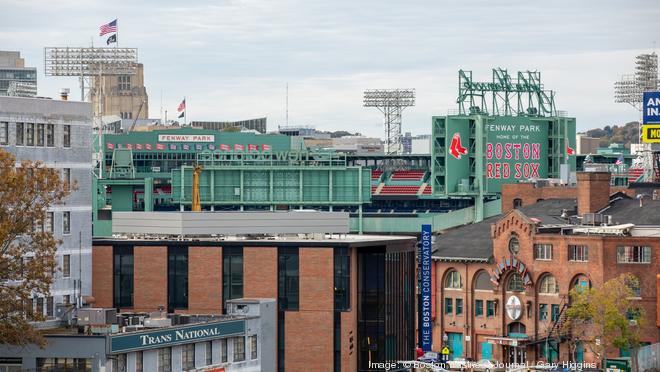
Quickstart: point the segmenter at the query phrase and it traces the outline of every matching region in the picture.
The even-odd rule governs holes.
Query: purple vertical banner
[[[432,289],[431,276],[432,265],[431,261],[432,249],[432,225],[423,223],[421,231],[421,238],[419,262],[420,282],[419,312],[420,344],[423,352],[432,351]]]

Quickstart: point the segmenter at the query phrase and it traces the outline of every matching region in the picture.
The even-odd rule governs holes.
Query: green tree
[[[56,267],[55,254],[58,242],[53,238],[53,234],[46,227],[47,211],[50,206],[61,203],[68,194],[70,187],[60,179],[58,170],[44,167],[40,162],[23,161],[18,166],[14,156],[0,148],[0,344],[24,345],[30,343],[44,344],[43,338],[31,325],[32,321],[42,320],[43,316],[32,312],[32,299],[37,296],[47,297]]]
[[[570,291],[571,304],[566,313],[566,321],[563,326],[572,333],[574,340],[583,342],[594,351],[601,361],[605,358],[606,346],[632,350],[640,345],[640,330],[644,322],[644,313],[633,298],[637,296],[634,289],[640,286],[639,280],[631,274],[622,274],[617,277],[606,281],[600,288],[586,288],[578,285]]]

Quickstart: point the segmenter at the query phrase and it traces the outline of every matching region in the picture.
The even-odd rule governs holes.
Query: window
[[[475,316],[479,317],[483,316],[483,300],[476,300],[475,303]]]
[[[70,271],[70,255],[63,255],[63,259],[62,272],[63,277],[66,278],[70,277],[71,272]]]
[[[45,124],[37,124],[36,139],[37,146],[41,146],[42,148],[45,144]]]
[[[491,290],[493,289],[493,285],[490,279],[490,277],[485,271],[481,271],[478,275],[475,281],[475,285],[474,285],[476,290]]]
[[[188,308],[188,247],[168,247],[168,311],[173,312],[174,309],[184,309]]]
[[[631,276],[627,278],[626,277],[625,283],[630,289],[633,293],[633,297],[641,297],[641,288],[640,281],[637,277]]]
[[[69,168],[63,168],[62,171],[62,180],[65,184],[64,187],[67,191],[70,187],[71,183],[71,169]]]
[[[568,251],[569,261],[586,262],[588,261],[588,246],[584,245],[568,245]]]
[[[9,123],[7,122],[0,122],[0,145],[4,145],[8,144],[9,133],[8,131]]]
[[[220,362],[222,363],[226,363],[228,359],[227,343],[227,339],[221,339],[220,342]]]
[[[462,315],[463,311],[463,300],[459,298],[457,298],[455,302],[456,302],[456,315]]]
[[[453,299],[451,298],[445,298],[445,314],[452,314],[453,312]]]
[[[514,256],[518,254],[520,250],[520,246],[518,238],[515,235],[511,237],[509,241],[509,249],[510,253],[514,255]]]
[[[243,297],[243,247],[228,247],[223,249],[223,273],[222,271],[223,279],[222,283],[223,287],[222,296],[223,294],[223,308],[226,308],[226,300]]]
[[[516,272],[514,272],[509,278],[507,284],[507,291],[519,292],[523,292],[525,288],[524,287],[524,283],[522,278],[521,275]]]
[[[40,372],[61,371],[92,372],[92,359],[76,358],[36,358],[36,371]]]
[[[617,263],[651,263],[651,247],[647,246],[618,246],[617,249]]]
[[[71,146],[71,126],[69,125],[64,125],[63,128],[63,147],[68,148]]]
[[[70,301],[70,295],[64,295],[63,298],[63,302],[64,304],[68,304],[72,303]]]
[[[299,310],[299,253],[298,248],[281,247],[278,253],[278,301],[280,310]]]
[[[250,346],[250,359],[255,360],[253,359],[257,359],[258,355],[257,344],[257,335],[253,335],[248,337]]]
[[[62,229],[62,233],[65,234],[63,235],[70,234],[70,212],[68,211],[64,211],[66,212],[63,212]]]
[[[118,90],[122,91],[126,91],[131,89],[131,76],[129,75],[119,75],[118,78]]]
[[[54,212],[46,212],[46,217],[44,223],[44,231],[47,232],[54,233],[54,226],[53,222],[54,218]]]
[[[115,308],[127,308],[133,306],[134,278],[134,248],[131,246],[115,246],[113,254],[114,258],[113,273],[113,290],[114,298],[113,300]]]
[[[487,317],[494,317],[496,313],[495,302],[496,301],[486,301],[487,308],[486,309],[487,313]]]
[[[552,304],[551,307],[551,319],[554,323],[555,322],[558,320],[559,316],[559,305],[557,304]]]
[[[539,260],[551,260],[552,258],[552,245],[550,244],[535,244],[534,247],[534,259]]]
[[[542,277],[539,287],[539,293],[544,294],[552,294],[559,293],[559,290],[558,285],[556,279],[553,275],[548,274]]]
[[[34,123],[27,123],[26,128],[27,128],[26,132],[26,145],[29,146],[34,146]]]
[[[462,288],[461,277],[457,270],[453,270],[448,273],[446,278],[445,281],[445,288],[458,289]]]
[[[335,311],[348,311],[350,308],[350,252],[348,248],[342,248],[338,247],[334,249],[334,291]]]
[[[171,348],[169,347],[165,347],[167,348],[162,348],[158,349],[158,372],[171,372]]]
[[[212,364],[212,342],[210,341],[206,342],[205,343],[205,365],[207,366]]]
[[[113,368],[113,371],[120,372],[126,372],[127,370],[127,355],[125,354],[118,354],[116,359],[114,361],[115,368]]]
[[[539,320],[545,321],[548,317],[548,305],[546,304],[539,304]]]
[[[233,352],[234,350],[233,356],[234,356],[233,360],[234,362],[243,361],[245,360],[245,338],[243,337],[237,337],[233,338]]]
[[[135,352],[135,372],[143,372],[143,353],[142,351],[139,351]]]
[[[25,127],[24,123],[16,123],[16,146],[20,146],[24,145],[24,137]]]
[[[513,201],[513,209],[516,209],[522,206],[522,199],[518,198],[515,198]]]
[[[43,316],[44,314],[44,298],[42,297],[38,297],[36,300],[36,312],[38,316]]]
[[[47,297],[46,306],[46,316],[51,317],[53,316],[54,300],[52,296],[48,296],[50,297]]]
[[[194,369],[195,367],[195,345],[196,344],[192,343],[182,345],[182,356],[181,354],[182,362],[182,368],[184,371]]]
[[[46,129],[46,143],[47,147],[54,147],[54,124],[47,124]]]

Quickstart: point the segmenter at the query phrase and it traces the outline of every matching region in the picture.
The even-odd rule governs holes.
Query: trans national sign
[[[643,97],[643,124],[660,124],[660,91],[656,91],[652,92],[644,92]]]
[[[419,306],[420,308],[420,340],[421,347],[424,352],[431,351],[432,345],[432,297],[431,274],[432,234],[432,225],[423,223],[421,233],[421,241],[419,261],[421,277],[421,286]]]

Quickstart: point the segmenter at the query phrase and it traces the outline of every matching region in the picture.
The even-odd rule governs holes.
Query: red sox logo
[[[467,153],[467,149],[461,145],[461,142],[460,133],[456,132],[453,136],[450,145],[449,152],[453,157],[457,159],[461,159],[461,155],[466,155]]]

